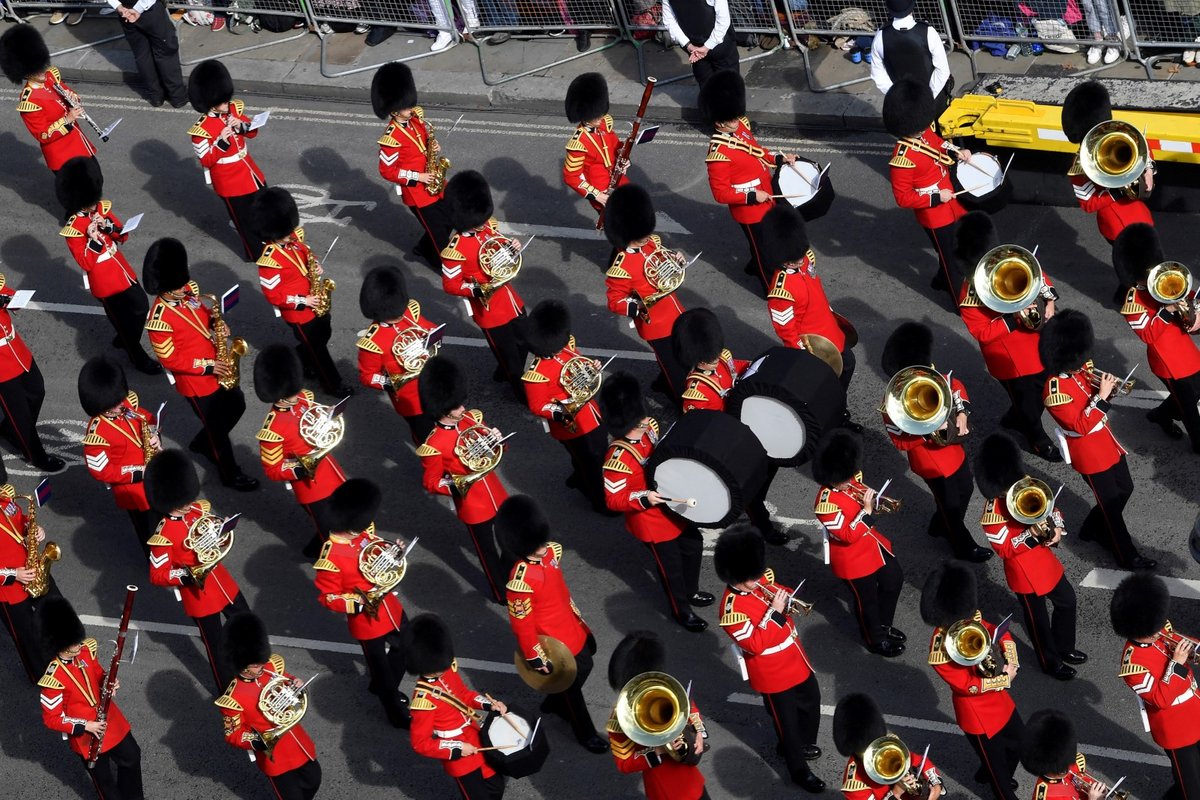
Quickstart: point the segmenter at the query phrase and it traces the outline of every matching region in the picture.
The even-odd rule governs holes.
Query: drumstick
[[[476,752],[483,752],[501,749],[510,749],[523,747],[523,745],[515,744],[509,744],[505,745],[498,745],[476,748]]]
[[[815,192],[819,190],[819,186],[800,172],[796,165],[795,161],[786,164],[792,169],[792,171],[805,180],[813,190]],[[819,176],[818,177],[818,184],[819,182]]]
[[[676,498],[664,497],[663,499],[665,503],[677,503],[686,505],[689,507],[695,507],[698,501],[694,498]]]
[[[987,184],[982,184],[977,186],[961,190],[953,194],[954,198],[958,196],[965,193],[972,193],[979,190],[988,188],[990,186]]]
[[[513,721],[509,714],[506,712],[499,714],[503,720],[507,723],[512,730],[520,736],[524,737],[527,735],[527,731],[522,731]],[[496,704],[496,700],[489,694],[485,693],[485,697],[494,707]]]
[[[811,195],[800,194],[796,195],[787,195],[779,194],[777,195],[770,195],[768,196],[774,199],[796,199],[808,197]]]

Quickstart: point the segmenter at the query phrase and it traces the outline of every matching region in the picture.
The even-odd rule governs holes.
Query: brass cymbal
[[[521,679],[529,686],[540,693],[555,694],[566,690],[573,682],[577,673],[577,668],[574,656],[562,641],[546,635],[540,635],[539,640],[545,657],[553,666],[552,672],[547,675],[532,669],[526,662],[521,652],[514,652],[514,664]]]

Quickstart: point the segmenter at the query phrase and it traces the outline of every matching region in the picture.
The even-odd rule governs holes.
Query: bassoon
[[[122,656],[135,596],[138,586],[128,585],[124,606],[118,630],[114,653],[107,672],[97,707],[97,721],[106,721],[115,691],[118,671]],[[89,769],[94,768],[102,750],[104,733],[95,737],[90,747],[87,763]]]
[[[638,134],[653,91],[657,81],[656,77],[648,77],[646,85],[629,134],[622,146],[610,172],[608,188],[606,191],[609,195],[615,189],[620,176],[626,172],[629,166],[632,150],[637,141]],[[602,230],[604,225],[605,207],[602,205],[596,224],[596,230]]]

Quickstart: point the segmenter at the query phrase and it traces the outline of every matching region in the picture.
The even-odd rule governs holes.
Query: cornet
[[[875,501],[876,507],[874,511],[879,514],[894,513],[902,507],[902,500],[884,496],[880,492],[876,492]],[[853,477],[842,491],[853,498],[861,505],[865,505],[865,493],[870,488]]]
[[[1086,370],[1088,382],[1094,391],[1098,391],[1100,387],[1104,375],[1109,374],[1101,370],[1097,370],[1090,360],[1086,364]],[[1126,395],[1132,392],[1136,382],[1127,376],[1125,380],[1118,382],[1112,396],[1115,397]],[[1130,375],[1134,372],[1131,370]]]
[[[803,601],[796,597],[793,595],[789,597],[785,612],[790,615],[800,614],[804,616],[808,616],[814,608],[814,604]],[[768,603],[772,603],[781,591],[772,584],[766,584],[760,580],[755,583],[755,588],[761,592]]]

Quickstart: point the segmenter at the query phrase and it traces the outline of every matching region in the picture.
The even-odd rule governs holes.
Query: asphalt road
[[[490,376],[493,364],[478,332],[432,272],[406,255],[417,236],[415,220],[376,175],[376,140],[383,127],[366,109],[248,96],[248,110],[275,109],[251,150],[273,184],[292,188],[318,253],[339,237],[326,269],[336,279],[334,352],[346,377],[353,377],[356,332],[364,326],[355,302],[362,274],[381,263],[402,262],[427,316],[448,323],[447,352],[466,365],[474,378],[472,401],[503,431],[516,431],[500,474],[510,491],[532,493],[543,505],[566,552],[565,568],[574,596],[600,643],[596,673],[584,691],[601,727],[614,698],[603,677],[608,655],[625,631],[653,627],[667,640],[670,671],[692,686],[713,734],[702,766],[713,798],[760,798],[800,793],[784,780],[767,716],[738,674],[720,630],[693,635],[667,622],[648,558],[618,520],[599,518],[562,483],[569,469],[565,454]],[[928,628],[917,617],[919,586],[947,551],[923,534],[932,500],[887,441],[876,412],[886,379],[877,365],[884,339],[901,318],[925,320],[936,331],[936,362],[967,382],[975,406],[973,451],[1006,405],[960,321],[926,288],[935,261],[910,212],[895,208],[884,176],[891,145],[877,134],[802,140],[795,132],[765,131],[763,139],[832,163],[839,196],[830,215],[810,231],[830,300],[862,333],[850,406],[868,428],[866,478],[876,486],[889,478],[905,509],[880,524],[895,543],[907,577],[897,624],[911,635],[909,652],[889,662],[864,654],[844,589],[820,562],[820,531],[810,520],[814,486],[805,469],[782,471],[769,498],[795,538],[768,558],[782,581],[807,580],[804,596],[818,607],[800,628],[818,674],[827,715],[840,695],[871,691],[911,747],[930,750],[960,797],[976,795],[975,759],[953,722],[948,690],[925,663]],[[84,359],[107,351],[111,332],[57,233],[62,220],[49,173],[11,106],[16,92],[5,88],[0,126],[0,202],[7,213],[0,254],[9,286],[36,289],[38,307],[15,315],[46,376],[48,393],[39,429],[72,466],[53,479],[54,497],[38,519],[65,551],[54,575],[97,639],[109,639],[128,582],[143,585],[133,616],[143,628],[137,662],[122,669],[121,703],[142,746],[148,797],[270,797],[270,788],[243,754],[225,745],[195,630],[169,592],[152,586],[125,516],[82,467],[76,374]],[[311,569],[298,552],[310,534],[306,517],[282,486],[267,484],[249,496],[228,492],[203,464],[204,492],[220,512],[245,515],[227,563],[296,675],[319,673],[305,724],[317,743],[324,772],[323,797],[453,797],[440,767],[412,753],[405,733],[391,729],[366,685],[363,661],[342,620],[316,604]],[[556,296],[570,303],[577,339],[586,350],[620,354],[614,365],[649,382],[656,370],[642,342],[605,308],[601,265],[610,248],[592,230],[593,215],[559,181],[562,147],[571,130],[562,119],[472,114],[449,133],[458,111],[428,109],[455,169],[480,168],[493,184],[498,216],[513,230],[537,234],[516,285],[528,304]],[[434,610],[449,620],[469,682],[528,710],[539,701],[511,672],[512,638],[502,608],[482,601],[478,566],[463,529],[447,506],[424,495],[406,428],[383,398],[360,391],[347,410],[349,431],[337,455],[350,474],[375,479],[386,489],[380,528],[422,541],[400,592],[410,614]],[[150,109],[130,96],[84,85],[87,106],[102,125],[120,115],[125,120],[99,152],[117,214],[147,213],[124,252],[136,266],[155,237],[178,236],[190,249],[193,276],[207,292],[242,283],[242,301],[228,321],[255,348],[290,339],[257,290],[254,268],[241,262],[222,205],[203,181],[186,135],[194,112]],[[1053,705],[1072,713],[1094,770],[1143,798],[1160,795],[1170,781],[1165,759],[1140,727],[1134,696],[1117,677],[1120,643],[1109,629],[1107,603],[1118,575],[1101,549],[1069,539],[1060,552],[1080,597],[1079,646],[1093,656],[1075,681],[1063,685],[1039,673],[1023,630],[1015,626],[1025,665],[1013,692],[1023,716]],[[633,175],[654,193],[668,243],[702,255],[679,294],[687,307],[709,304],[722,318],[732,352],[747,357],[775,343],[765,306],[742,271],[745,239],[705,186],[704,133],[679,126],[637,153]],[[1195,456],[1142,419],[1159,387],[1141,367],[1144,394],[1125,402],[1112,416],[1138,486],[1126,515],[1144,553],[1159,560],[1162,574],[1185,580],[1197,575],[1184,543],[1196,512]],[[1038,250],[1063,297],[1060,305],[1085,310],[1097,324],[1098,364],[1120,374],[1144,359],[1144,349],[1106,302],[1114,285],[1105,245],[1091,220],[1075,208],[1009,207],[996,218],[1001,236]],[[91,792],[78,762],[40,722],[38,702],[7,642],[0,644],[1,739],[8,796],[27,797]],[[554,750],[542,773],[508,784],[510,798],[640,797],[640,780],[618,774],[610,758],[578,749],[561,720],[545,719]],[[167,382],[129,371],[131,382],[149,407],[166,400],[165,439],[186,445],[197,423]],[[1069,467],[1033,461],[1032,468],[1067,487],[1060,502],[1069,523],[1079,523],[1090,506],[1083,482]],[[993,620],[1017,609],[995,558],[981,570],[983,609]],[[249,409],[234,435],[240,461],[257,475],[255,434],[266,411],[247,386]],[[1169,256],[1196,264],[1197,249],[1181,215],[1162,214],[1157,218]],[[816,770],[834,789],[844,763],[834,750],[824,718]],[[4,454],[14,484],[28,492],[39,478],[12,453]],[[1197,630],[1194,603],[1180,601],[1173,617],[1182,631]],[[1200,584],[1174,582],[1175,595],[1195,599]],[[721,588],[706,558],[702,585],[715,593]],[[1019,772],[1025,795],[1033,779]]]

